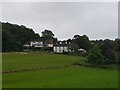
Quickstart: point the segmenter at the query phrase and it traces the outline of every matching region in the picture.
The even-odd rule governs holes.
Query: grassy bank
[[[71,67],[52,69],[36,70],[32,71],[28,71],[11,73],[7,73],[3,74],[3,88],[56,88],[54,87],[59,88],[114,88],[118,87],[118,71],[114,68],[115,69],[110,68],[106,69],[100,68],[95,68],[79,66],[71,66]],[[78,56],[72,56],[55,54],[37,53],[3,53],[3,71],[16,70],[33,67],[47,67],[58,66],[62,66],[77,62],[81,62],[83,63],[86,59],[86,58]]]

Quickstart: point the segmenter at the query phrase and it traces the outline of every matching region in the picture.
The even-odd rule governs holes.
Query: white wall
[[[39,42],[35,41],[36,42],[30,42],[30,46],[39,47],[43,47],[43,42]]]
[[[48,47],[53,47],[53,44],[48,44]]]
[[[66,46],[54,46],[53,51],[57,53],[63,53],[63,51],[66,52],[68,52],[68,47]]]

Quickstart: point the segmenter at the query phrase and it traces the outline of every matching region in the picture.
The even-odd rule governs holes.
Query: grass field
[[[48,67],[61,66],[68,65],[75,62],[79,62],[85,60],[85,58],[76,56],[70,56],[55,54],[39,53],[27,53],[29,54],[23,53],[4,53],[3,56],[3,71],[16,70],[28,68],[34,67],[32,68],[39,67]]]
[[[29,71],[20,72],[8,73],[4,73],[3,76],[3,88],[117,88],[118,86],[118,73],[116,69],[109,69],[95,68],[79,66],[72,66],[70,67],[62,68],[48,69],[44,69]],[[29,54],[23,53],[4,53],[3,56],[3,71],[16,70],[21,70],[27,68],[34,67],[48,67],[61,66],[68,65],[75,62],[82,62],[87,59],[86,58],[78,56],[71,56],[54,54],[38,53],[27,53]]]

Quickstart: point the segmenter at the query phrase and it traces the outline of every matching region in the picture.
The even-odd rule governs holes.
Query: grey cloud
[[[29,27],[34,29],[34,31],[40,33],[45,29],[49,29],[53,31],[57,38],[62,39],[72,38],[75,34],[79,34],[81,35],[85,34],[87,35],[92,39],[108,38],[113,39],[117,37],[117,19],[118,21],[117,15],[118,17],[117,8],[117,3],[109,2],[96,3],[94,2],[78,2],[80,3],[72,2],[48,2],[16,2],[12,3],[8,2],[5,3],[5,2],[4,1],[2,11],[3,9],[2,15],[3,13],[2,21],[6,21],[19,24],[23,24]]]

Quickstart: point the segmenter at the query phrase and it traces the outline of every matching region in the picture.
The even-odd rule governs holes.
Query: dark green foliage
[[[58,39],[57,38],[53,38],[53,43],[57,43]]]
[[[115,42],[115,47],[116,45],[115,50],[116,60],[119,65],[120,65],[120,39],[116,39]]]
[[[79,35],[75,35],[72,41],[72,43],[77,44],[79,47],[80,48],[84,49],[88,51],[90,50],[91,46],[91,42],[90,42],[88,37],[85,35],[81,36]]]
[[[102,64],[103,60],[103,57],[98,46],[96,44],[91,50],[88,55],[88,62],[92,64],[99,65],[97,64]]]
[[[114,40],[107,39],[103,40],[97,40],[91,41],[92,45],[93,45],[97,44],[100,48],[101,52],[104,57],[104,64],[115,64],[116,63],[116,59],[118,61],[120,60],[118,60],[117,59],[118,58],[119,54],[118,56],[119,48],[120,44],[119,43],[120,40],[118,39]]]
[[[54,35],[52,31],[48,30],[44,30],[42,33],[42,37],[46,40],[51,39],[53,39]]]
[[[116,53],[116,64],[117,62],[119,66],[120,64],[120,51],[119,51],[117,52]]]
[[[6,51],[22,51],[23,47],[23,43],[24,45],[25,43],[30,41],[32,39],[36,39],[40,37],[37,33],[36,35],[35,32],[31,29],[27,28],[24,26],[23,25],[19,26],[14,24],[6,23],[2,23],[2,48],[3,52]]]
[[[43,46],[41,50],[44,51],[49,52],[53,52],[53,47],[49,47],[46,45],[50,43],[51,44],[58,42],[57,41],[59,40],[56,38],[54,38],[54,35],[52,31],[50,30],[45,30],[41,32],[43,33],[42,34],[41,38],[43,38],[44,48]]]
[[[78,44],[72,43],[71,46],[71,50],[74,50],[76,53],[79,48]]]
[[[111,40],[107,39],[105,40],[104,40],[102,44],[100,46],[101,51],[103,55],[105,58],[105,59],[104,63],[107,64],[111,64],[116,62],[115,57],[115,43]]]

